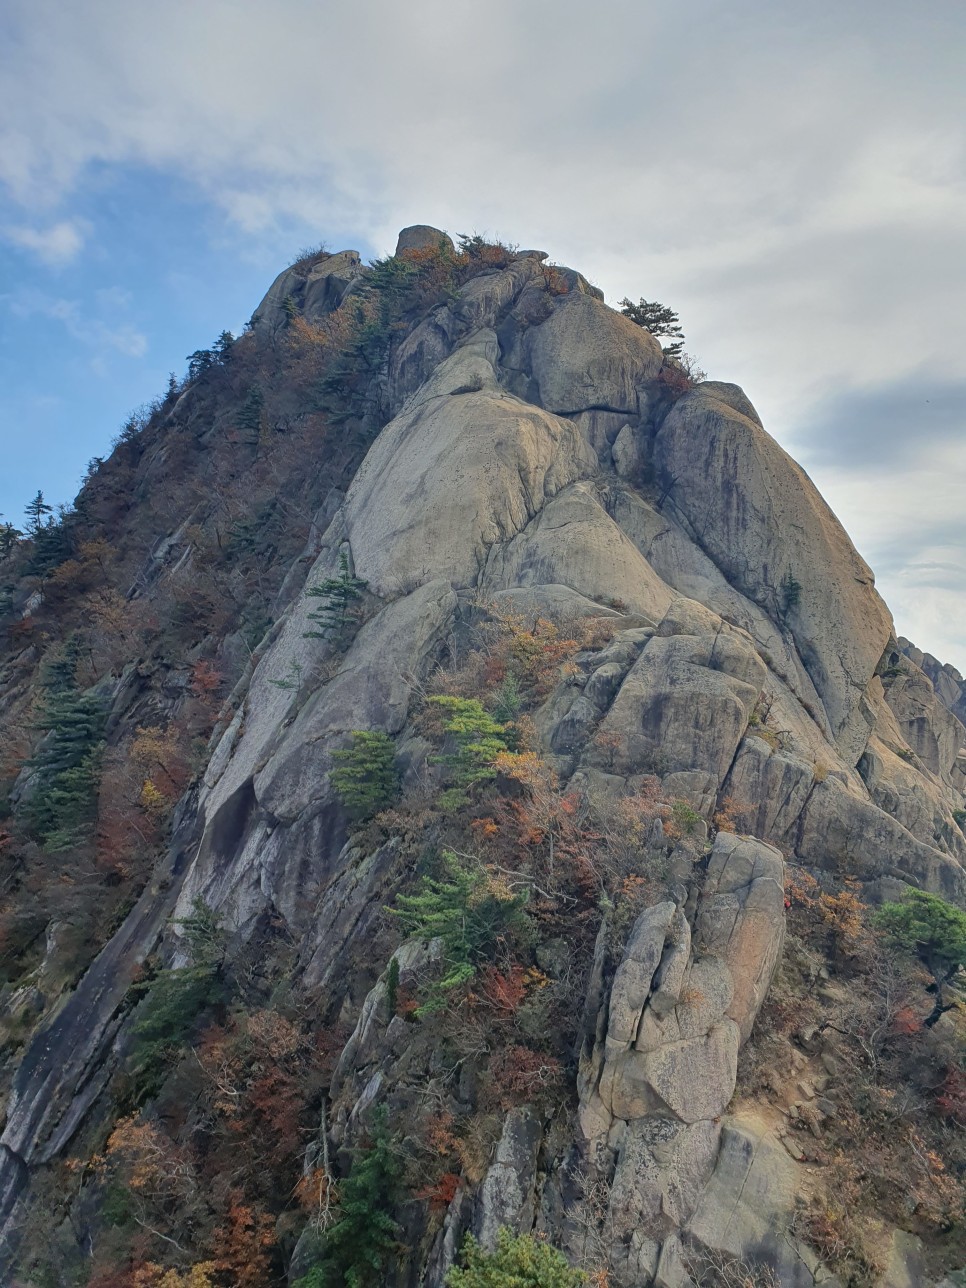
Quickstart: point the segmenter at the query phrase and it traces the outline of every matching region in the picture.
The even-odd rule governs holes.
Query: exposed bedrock
[[[661,346],[651,335],[589,295],[574,293],[561,300],[547,321],[527,334],[526,352],[530,373],[536,384],[539,402],[547,409],[566,416],[592,409],[624,416],[637,416],[639,394],[645,384],[656,376],[663,362]]]
[[[657,1282],[686,1283],[686,1278],[672,1279],[669,1269],[719,1158],[721,1120],[734,1092],[739,1045],[750,1032],[779,958],[784,930],[783,859],[779,852],[759,841],[719,833],[692,911],[667,900],[641,913],[626,941],[607,1000],[596,1021],[596,1036],[586,1044],[581,1064],[580,1121],[591,1160],[606,1174],[613,1167],[609,1213],[613,1267],[619,1283],[632,1285],[662,1274]]]
[[[525,1107],[511,1113],[477,1186],[455,1198],[431,1255],[425,1283],[441,1285],[465,1229],[491,1244],[500,1223],[524,1231],[555,1211],[555,1238],[567,1224],[563,1158],[579,1155],[609,1181],[614,1282],[683,1288],[687,1247],[766,1252],[786,1288],[810,1285],[814,1266],[779,1232],[794,1196],[793,1164],[760,1121],[728,1117],[737,1061],[771,981],[783,942],[783,858],[876,886],[889,877],[966,902],[962,680],[893,634],[869,570],[806,475],[768,435],[738,387],[709,381],[670,402],[659,342],[610,308],[577,272],[546,266],[541,252],[520,252],[503,268],[481,273],[397,337],[370,390],[382,424],[350,484],[333,493],[275,608],[277,619],[251,660],[178,831],[165,887],[151,887],[57,1015],[33,1038],[14,1083],[0,1158],[0,1205],[10,1210],[34,1162],[56,1155],[77,1128],[110,1072],[123,997],[135,968],[156,946],[175,900],[182,916],[199,896],[244,938],[267,910],[283,919],[298,947],[299,976],[354,1024],[332,1091],[334,1141],[350,1141],[353,1122],[433,1052],[419,1049],[421,1028],[385,1010],[385,984],[347,980],[346,962],[363,957],[400,867],[396,841],[366,846],[350,830],[329,779],[334,755],[359,728],[390,733],[414,777],[427,755],[414,721],[422,688],[482,605],[507,605],[523,617],[602,618],[612,637],[576,656],[533,716],[534,737],[565,785],[619,795],[656,775],[662,800],[697,810],[699,838],[730,796],[745,836],[718,832],[710,854],[689,854],[657,905],[643,911],[616,950],[603,927],[588,991],[588,1031],[579,1072],[579,1127],[549,1125]],[[257,312],[256,331],[273,335],[295,310],[318,320],[363,286],[357,254],[319,255],[279,276]],[[319,638],[311,588],[339,573],[341,556],[365,586],[358,627],[341,641]],[[439,231],[418,225],[402,231],[400,253],[438,245]],[[419,951],[404,944],[396,964],[412,972]]]
[[[904,637],[898,637],[897,648],[907,657],[929,678],[939,699],[962,723],[966,724],[966,682],[958,670],[950,664],[943,664],[931,654],[924,652]]]
[[[359,253],[353,249],[332,254],[321,252],[306,266],[294,266],[280,273],[253,315],[254,326],[258,331],[270,335],[285,327],[293,310],[299,310],[309,321],[315,321],[336,309],[342,301],[348,289],[363,274]]]
[[[722,399],[721,386],[698,387],[679,400],[662,425],[655,441],[655,466],[670,507],[685,522],[690,533],[735,587],[766,609],[775,620],[786,622],[824,705],[841,750],[854,764],[864,748],[870,723],[863,709],[864,695],[892,632],[891,616],[874,588],[873,575],[804,471],[764,432],[757,420]]]
[[[673,775],[676,786],[702,811],[710,809],[729,768],[762,690],[766,670],[749,637],[694,601],[676,597],[624,681],[600,725],[601,731],[615,736],[618,743],[612,766],[619,773],[657,772],[666,778]]]

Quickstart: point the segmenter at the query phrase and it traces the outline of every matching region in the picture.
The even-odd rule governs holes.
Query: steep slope
[[[193,960],[184,930],[203,905],[218,921],[231,971],[263,972],[265,1002],[283,975],[317,1005],[317,1028],[345,1027],[321,1094],[325,1154],[360,1143],[380,1102],[414,1134],[422,1096],[435,1095],[450,1118],[481,1113],[480,1081],[496,1039],[467,1042],[446,1075],[435,1057],[463,1020],[405,1019],[387,993],[433,976],[432,948],[391,939],[382,908],[412,888],[429,851],[468,856],[528,894],[548,926],[522,954],[571,1012],[538,1072],[507,1042],[519,1065],[503,1078],[518,1094],[490,1102],[492,1152],[447,1174],[463,1179],[417,1212],[400,1209],[408,1253],[395,1259],[389,1282],[442,1284],[465,1229],[491,1245],[500,1226],[542,1230],[575,1258],[585,1257],[591,1225],[614,1284],[684,1285],[698,1253],[770,1263],[785,1286],[821,1280],[820,1256],[790,1229],[802,1180],[772,1121],[729,1113],[742,1044],[748,1040],[782,953],[789,863],[830,884],[849,877],[871,903],[910,884],[966,905],[962,723],[893,628],[870,571],[804,472],[768,436],[746,395],[734,385],[680,380],[653,337],[607,306],[582,277],[533,253],[474,245],[458,254],[443,233],[407,229],[392,260],[367,270],[351,250],[282,273],[256,312],[237,358],[296,344],[293,371],[278,375],[279,397],[293,396],[306,369],[347,442],[305,440],[285,479],[316,474],[305,548],[279,558],[269,630],[238,669],[197,778],[180,801],[167,848],[133,908],[74,989],[47,1005],[11,1079],[0,1182],[12,1262],[44,1170],[70,1150],[90,1156],[113,1118],[145,1004],[130,987],[152,953],[177,970]],[[335,770],[360,729],[392,738],[406,794],[395,815],[363,827],[347,812]],[[503,752],[470,787],[445,778],[466,740],[432,715],[432,695],[469,701],[467,660],[490,657],[473,692],[499,717]],[[204,374],[182,391],[159,438],[161,460],[179,426],[209,416],[219,397]],[[338,629],[318,630],[319,590],[353,576],[359,612]],[[514,866],[483,837],[508,834],[529,806],[544,808]],[[554,643],[538,683],[524,666],[540,638]],[[509,980],[506,934],[487,968]],[[310,1267],[311,1238],[299,1240],[293,1275]],[[195,512],[183,511],[166,539],[176,545]],[[487,654],[478,632],[493,628],[505,642]],[[635,822],[604,829],[634,801]],[[146,723],[116,699],[117,719]],[[456,810],[437,801],[460,787]],[[739,802],[742,836],[728,818]]]

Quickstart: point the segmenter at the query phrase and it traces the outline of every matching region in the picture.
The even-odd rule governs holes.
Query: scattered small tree
[[[259,438],[264,402],[264,395],[260,386],[256,384],[250,387],[236,418],[236,423],[239,429],[246,431],[250,436],[252,442],[257,444]]]
[[[429,1000],[418,1010],[424,1014],[438,1009],[445,1003],[447,994],[473,978],[479,965],[490,960],[497,945],[507,934],[525,932],[530,925],[525,909],[526,898],[495,882],[483,866],[468,862],[450,851],[441,855],[444,875],[439,879],[424,875],[416,895],[398,895],[395,908],[388,909],[399,921],[405,933],[428,942],[439,938],[443,948],[443,974],[430,991]]]
[[[294,1284],[296,1288],[372,1288],[386,1283],[386,1271],[398,1255],[400,1230],[391,1213],[398,1198],[403,1165],[393,1149],[387,1132],[385,1108],[375,1112],[370,1146],[356,1154],[349,1174],[339,1187],[338,1217],[321,1237],[317,1263]]]
[[[188,380],[192,381],[211,369],[215,363],[215,356],[211,349],[200,349],[187,356],[188,365]]]
[[[222,365],[228,365],[232,356],[231,350],[234,343],[235,338],[229,330],[223,330],[219,335],[213,347],[213,352],[215,361]]]
[[[227,940],[216,915],[200,898],[196,898],[188,916],[172,923],[180,928],[189,959],[189,965],[159,973],[155,978],[134,987],[147,993],[133,1028],[134,1037],[128,1067],[136,1092],[142,1098],[155,1093],[163,1081],[166,1069],[165,1056],[185,1042],[202,1011],[225,996],[225,988],[222,971]]]
[[[802,589],[801,583],[795,578],[789,569],[784,576],[780,584],[780,613],[783,620],[787,619],[790,613],[800,605]]]
[[[924,1021],[925,1027],[933,1027],[945,1011],[950,1010],[955,1003],[945,1004],[944,989],[966,963],[966,913],[950,904],[940,897],[922,890],[910,890],[900,901],[885,903],[874,918],[874,924],[886,933],[901,948],[918,958],[930,973],[933,980],[930,991],[935,993],[935,1003],[932,1011]]]
[[[437,694],[428,699],[428,703],[446,713],[442,731],[452,740],[453,747],[433,757],[431,762],[448,767],[453,785],[440,795],[440,802],[444,808],[456,808],[465,801],[467,791],[476,784],[493,778],[497,774],[493,763],[499,754],[508,750],[506,738],[507,726],[494,719],[484,708],[479,700]]]
[[[326,638],[332,630],[341,635],[353,614],[353,607],[360,598],[368,583],[357,577],[350,571],[348,553],[342,549],[339,558],[340,574],[334,578],[328,578],[316,586],[311,586],[306,590],[308,595],[321,601],[320,605],[309,614],[309,620],[317,624],[318,628],[304,633],[306,638]]]
[[[649,302],[642,298],[637,305],[625,297],[621,302],[621,312],[632,321],[648,331],[657,339],[670,339],[672,343],[662,346],[665,356],[675,358],[683,353],[684,343],[684,334],[679,322],[679,317],[673,310],[656,302]]]
[[[503,243],[497,238],[490,240],[483,234],[475,233],[473,234],[459,234],[458,239],[459,254],[472,266],[490,268],[503,268],[513,261],[517,247]]]
[[[357,731],[352,732],[352,743],[348,748],[332,753],[337,766],[331,773],[331,780],[342,803],[352,819],[364,821],[390,805],[396,797],[399,787],[399,777],[393,740],[383,731]]]
[[[0,559],[7,557],[16,546],[23,535],[22,531],[18,529],[10,522],[0,523]]]
[[[24,819],[29,829],[50,851],[63,849],[84,839],[94,821],[105,718],[104,703],[96,692],[82,690],[75,679],[80,645],[72,636],[60,656],[48,664],[42,680],[44,692],[40,710],[39,727],[46,733],[28,764],[33,776],[30,792],[24,807]]]
[[[589,1282],[584,1272],[571,1268],[562,1254],[551,1246],[527,1234],[515,1236],[505,1226],[499,1230],[497,1248],[493,1253],[486,1253],[470,1234],[463,1244],[463,1268],[453,1267],[446,1279],[447,1288],[576,1288]]]
[[[37,493],[25,508],[26,523],[26,530],[29,536],[33,538],[51,521],[48,517],[52,514],[54,508],[45,502],[43,492],[39,489]]]

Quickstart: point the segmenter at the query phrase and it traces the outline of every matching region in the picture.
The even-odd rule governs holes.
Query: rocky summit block
[[[407,251],[438,250],[442,248],[453,254],[455,250],[454,243],[447,233],[428,225],[417,224],[408,226],[399,232],[395,250],[396,257]]]

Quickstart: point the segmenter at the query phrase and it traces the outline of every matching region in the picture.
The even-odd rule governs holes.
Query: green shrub
[[[516,719],[523,707],[523,696],[517,676],[511,674],[507,674],[496,693],[493,702],[493,715],[497,721],[508,723]]]
[[[395,746],[391,738],[383,731],[358,731],[353,731],[351,747],[332,753],[337,766],[331,773],[331,780],[340,800],[353,820],[364,821],[388,806],[396,799],[399,789],[399,775],[396,763]]]
[[[529,1235],[514,1236],[505,1226],[499,1231],[497,1250],[486,1254],[472,1236],[467,1236],[463,1246],[464,1268],[452,1268],[446,1279],[447,1288],[574,1288],[587,1283],[587,1276],[581,1271],[572,1269],[559,1251]]]
[[[515,896],[495,884],[484,868],[472,864],[445,850],[441,858],[445,874],[440,880],[424,875],[416,895],[398,895],[395,907],[388,909],[399,921],[406,935],[428,942],[439,938],[443,948],[443,976],[430,987],[427,1000],[416,1013],[425,1014],[441,1008],[451,991],[472,979],[478,966],[491,959],[498,944],[508,934],[526,935],[531,925],[525,910],[526,896]]]
[[[900,901],[885,903],[874,917],[873,924],[888,935],[900,948],[919,959],[933,977],[933,984],[929,987],[935,996],[935,1007],[924,1023],[931,1028],[950,1006],[944,1005],[944,988],[966,964],[966,913],[938,896],[922,890],[910,890]]]
[[[686,800],[678,799],[673,802],[671,809],[671,818],[674,829],[681,835],[692,835],[702,819],[700,814],[692,808]]]
[[[479,700],[440,695],[428,698],[428,702],[448,714],[442,726],[453,748],[433,757],[430,762],[444,766],[449,770],[450,786],[439,798],[444,808],[458,808],[466,799],[468,790],[477,784],[496,777],[493,762],[498,754],[509,750],[506,734],[506,726],[486,711]]]

